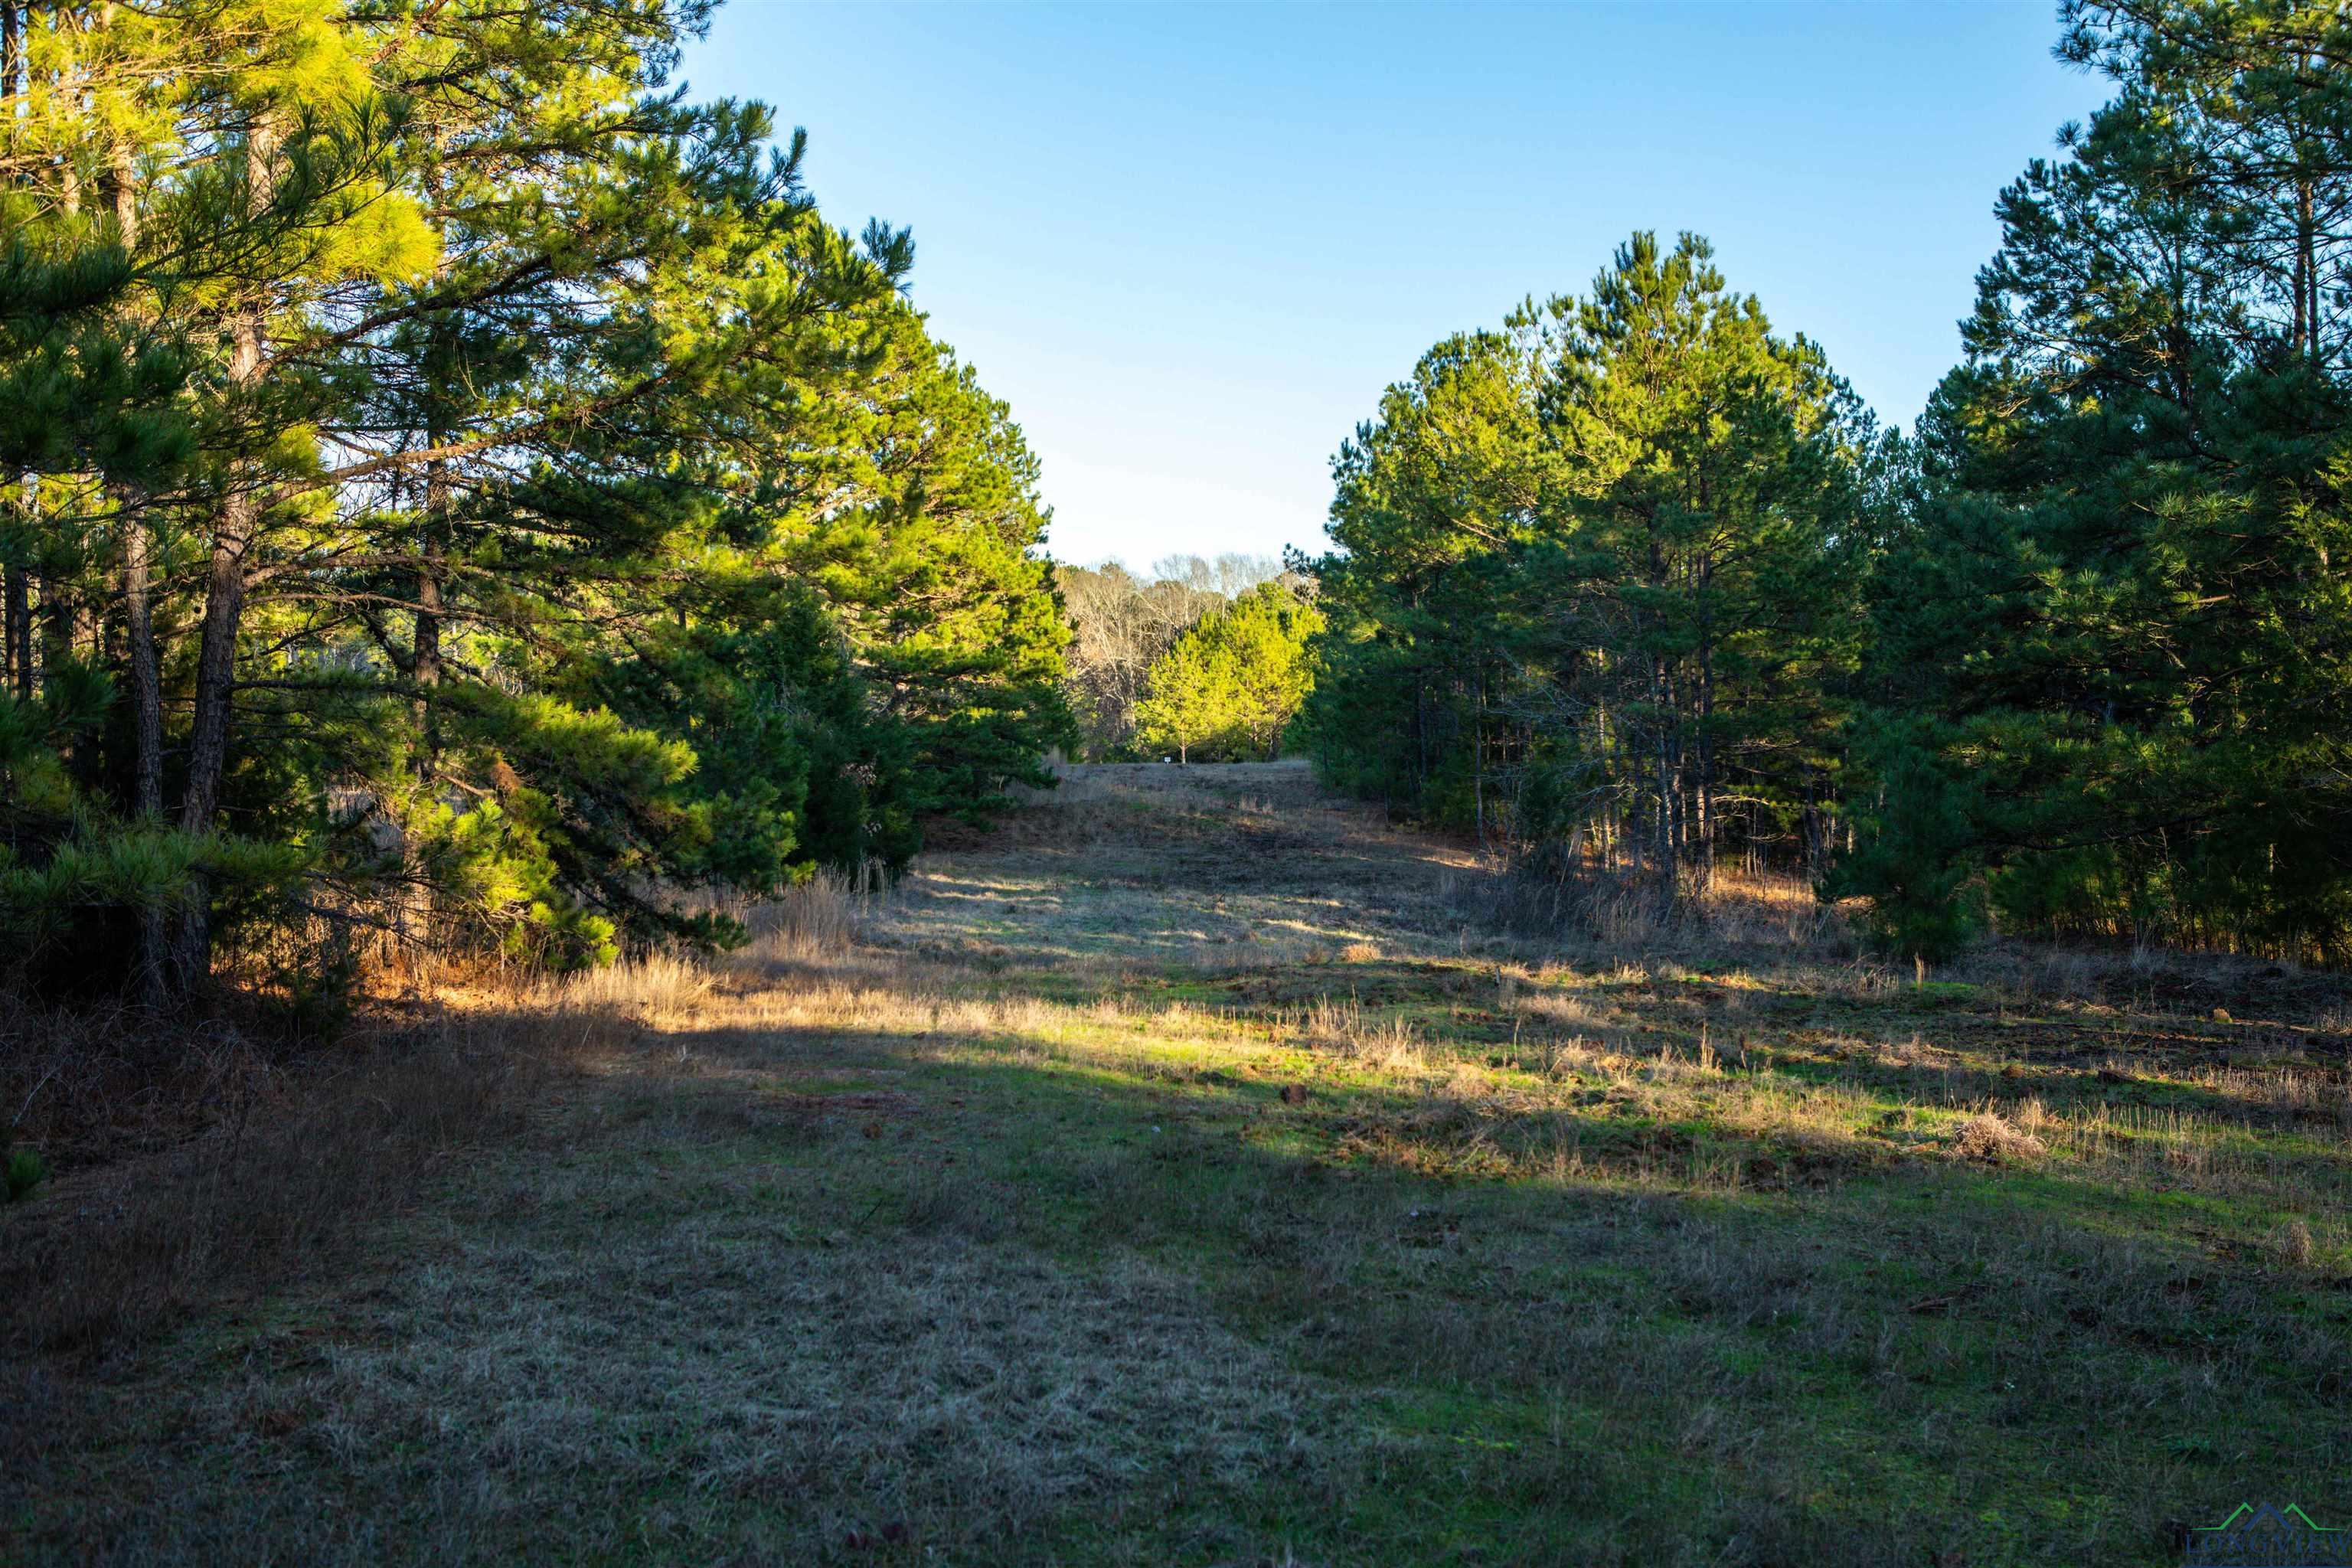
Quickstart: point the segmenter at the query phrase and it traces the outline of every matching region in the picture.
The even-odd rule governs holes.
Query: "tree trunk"
[[[424,523],[419,542],[419,563],[416,574],[412,676],[420,694],[415,703],[420,732],[416,771],[419,783],[429,784],[437,769],[439,751],[437,718],[430,693],[441,683],[443,672],[442,639],[444,616],[445,532],[451,500],[446,462],[437,458],[426,463],[425,479]],[[438,420],[427,429],[427,444],[437,446],[448,437]]]
[[[5,674],[9,689],[19,700],[31,700],[32,675],[29,654],[29,607],[26,567],[13,561],[0,571],[0,674]],[[14,0],[0,4],[0,131],[6,132],[13,153],[16,123],[14,99],[19,91],[24,56],[23,16]]]
[[[429,805],[437,784],[440,748],[435,691],[442,679],[444,524],[449,502],[446,464],[437,458],[426,465],[424,520],[419,543],[419,562],[414,587],[415,604],[410,676],[418,693],[413,705],[418,733],[413,770],[421,805]],[[403,923],[409,942],[429,946],[436,910],[429,878],[414,831],[404,835],[404,871],[407,884]],[[438,445],[443,437],[436,425],[428,426],[427,443]]]
[[[416,796],[402,842],[405,886],[401,921],[404,935],[419,948],[430,947],[436,910],[431,879],[415,826],[418,812],[431,809],[439,784],[440,743],[437,689],[443,679],[445,558],[451,493],[448,461],[436,457],[425,465],[421,524],[418,533],[409,675],[415,690],[415,752],[411,761]],[[422,373],[424,437],[427,450],[438,450],[451,436],[454,398],[461,383],[453,321],[446,312],[436,313],[428,328]],[[437,136],[433,145],[436,157],[425,173],[426,188],[436,203],[441,197]],[[681,631],[687,621],[683,601],[677,606]]]
[[[141,507],[142,499],[128,484],[116,486],[123,552],[122,579],[126,650],[133,702],[135,757],[135,808],[142,816],[160,820],[163,813],[160,672],[152,631],[151,602],[152,536]],[[127,254],[136,249],[139,227],[131,151],[128,141],[116,141],[110,174],[118,239]]]
[[[128,483],[113,486],[121,537],[124,661],[130,677],[134,735],[134,810],[142,820],[159,823],[163,817],[161,687],[158,655],[153,636],[151,596],[152,536],[142,510],[143,498]],[[136,987],[142,999],[154,1007],[165,1005],[169,997],[168,976],[171,961],[169,923],[161,907],[146,906],[140,910]],[[118,238],[126,254],[135,251],[139,231],[134,168],[129,141],[118,139],[113,147],[109,177]]]
[[[247,557],[261,515],[255,475],[242,475],[223,501],[212,540],[195,679],[194,710],[188,747],[187,780],[180,814],[183,828],[194,835],[213,829],[226,759],[234,699],[235,658],[247,584]],[[199,879],[181,921],[173,952],[173,988],[182,996],[191,994],[209,978],[210,958],[209,891]],[[266,301],[257,296],[239,305],[232,322],[231,385],[241,390],[257,380],[261,372]],[[274,192],[277,132],[267,112],[248,131],[245,151],[247,213],[254,216],[268,204]]]
[[[1655,839],[1656,870],[1663,891],[1668,900],[1678,898],[1683,831],[1682,806],[1683,770],[1678,701],[1667,658],[1661,654],[1653,657],[1653,699],[1654,707],[1656,788],[1658,799]]]
[[[0,616],[0,637],[5,638],[0,662],[5,664],[14,694],[21,701],[30,701],[34,695],[29,567],[23,563],[11,563],[5,571],[5,615]],[[10,0],[0,5],[0,126],[6,129],[13,152],[17,123],[14,99],[25,89],[25,34],[30,19],[21,7]],[[29,489],[33,476],[25,475],[22,481]]]
[[[1652,652],[1652,722],[1654,726],[1657,800],[1655,831],[1656,875],[1666,900],[1677,897],[1679,874],[1677,805],[1681,783],[1679,713],[1666,655]],[[1647,550],[1647,583],[1661,596],[1672,581],[1665,550],[1653,518]]]
[[[2294,312],[2299,323],[2298,336],[2314,367],[2321,364],[2319,279],[2315,243],[2316,229],[2312,183],[2307,176],[2298,180],[2296,202],[2297,244],[2295,259],[2296,292]]]
[[[1486,707],[1486,671],[1482,662],[1477,670],[1475,709],[1474,722],[1474,782],[1476,836],[1483,852],[1487,847],[1484,764],[1484,721]]]
[[[160,682],[149,599],[150,535],[143,518],[125,514],[123,583],[126,658],[131,676],[135,732],[135,809],[142,820],[160,823],[163,814]],[[142,906],[140,915],[136,988],[150,1005],[162,1006],[169,1001],[170,937],[164,911],[159,907]]]
[[[33,667],[31,654],[31,619],[26,569],[13,563],[5,568],[5,583],[6,663],[15,696],[21,701],[30,701],[33,697]]]
[[[1714,700],[1714,675],[1712,655],[1711,554],[1702,552],[1697,567],[1701,625],[1697,704],[1697,815],[1698,882],[1702,892],[1712,892],[1715,879],[1717,841],[1719,826],[1717,810],[1713,724]]]
[[[2313,321],[2307,310],[2311,220],[2310,192],[2307,181],[2297,180],[2294,205],[2295,231],[2291,266],[2291,288],[2290,349],[2299,357],[2307,353]]]
[[[62,663],[75,656],[79,620],[64,573],[44,572],[39,578],[41,619],[44,624],[40,657],[45,685],[54,681],[55,673]]]

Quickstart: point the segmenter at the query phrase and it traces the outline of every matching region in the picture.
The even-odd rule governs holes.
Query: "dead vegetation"
[[[2045,1154],[2046,1147],[2038,1136],[2014,1125],[1996,1112],[1983,1111],[1971,1116],[1959,1125],[1952,1143],[1953,1152],[1959,1157],[2002,1163],[2030,1162]]]
[[[557,1021],[453,1017],[356,1034],[332,1061],[282,1061],[236,1040],[205,1052],[201,1034],[187,1040],[188,1073],[127,1099],[132,1111],[153,1108],[161,1127],[187,1129],[199,1115],[209,1123],[154,1148],[128,1144],[85,1171],[62,1153],[51,1162],[74,1173],[52,1193],[11,1213],[0,1266],[0,1300],[8,1302],[13,1343],[20,1350],[90,1359],[133,1347],[194,1308],[257,1295],[346,1258],[370,1228],[414,1212],[447,1164],[475,1147],[514,1138],[573,1042]],[[98,1134],[85,1126],[69,1150],[91,1150]]]
[[[1614,954],[1672,951],[1688,954],[1765,947],[1825,959],[1852,959],[1857,952],[1853,932],[1841,912],[1822,904],[1809,883],[1794,876],[1724,869],[1708,893],[1668,900],[1652,884],[1604,868],[1579,865],[1547,875],[1487,854],[1455,870],[1440,883],[1439,899],[1462,919],[1476,927],[1525,938],[1546,950]]]

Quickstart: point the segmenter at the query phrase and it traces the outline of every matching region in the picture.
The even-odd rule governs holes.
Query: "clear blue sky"
[[[684,64],[696,94],[760,98],[811,133],[810,184],[833,222],[855,229],[870,215],[913,226],[919,249],[912,297],[1022,424],[1044,464],[1055,555],[1076,561],[1321,546],[1331,453],[1426,346],[1451,331],[1496,323],[1524,295],[1583,290],[1622,237],[1638,227],[1707,234],[1733,286],[1759,295],[1777,329],[1812,335],[1884,419],[1908,425],[1958,352],[1956,327],[1997,235],[1990,212],[1998,189],[2106,96],[2102,83],[2053,63],[2054,5],[2042,3],[1567,6],[835,5],[733,0]]]

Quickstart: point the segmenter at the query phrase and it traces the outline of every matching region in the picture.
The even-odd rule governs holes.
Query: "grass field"
[[[781,910],[752,950],[709,972],[665,963],[526,994],[480,986],[412,1005],[347,1074],[282,1092],[193,1143],[78,1172],[0,1216],[0,1290],[18,1325],[0,1376],[0,1561],[143,1563],[2091,1564],[2179,1562],[2180,1531],[2258,1498],[2352,1517],[2352,1016],[2335,981],[2252,963],[1996,951],[1929,976],[1864,963],[1799,890],[1746,888],[1702,931],[1628,930],[1569,947],[1501,934],[1475,921],[1486,875],[1468,854],[1318,797],[1302,769],[1088,769],[999,831],[929,856],[899,892],[855,911],[818,896]]]

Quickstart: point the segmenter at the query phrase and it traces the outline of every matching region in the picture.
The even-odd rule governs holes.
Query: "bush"
[[[30,1149],[17,1148],[7,1150],[4,1161],[0,1161],[0,1192],[5,1192],[5,1202],[13,1204],[27,1198],[50,1174],[47,1163],[38,1152]]]

